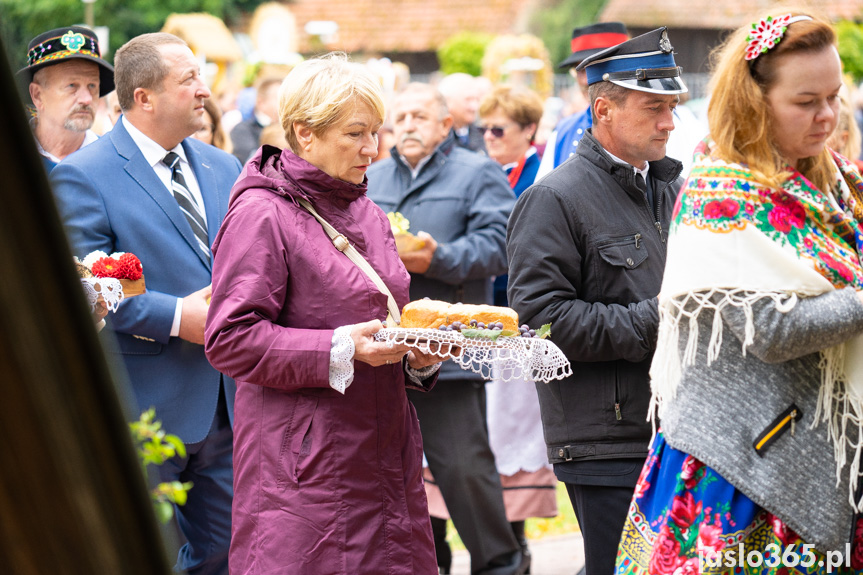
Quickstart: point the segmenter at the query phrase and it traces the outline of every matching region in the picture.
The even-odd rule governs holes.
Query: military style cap
[[[17,72],[16,77],[20,83],[28,84],[32,82],[33,74],[41,68],[73,59],[82,59],[91,61],[99,65],[100,83],[100,97],[114,90],[114,68],[101,57],[97,36],[93,30],[80,26],[69,26],[48,31],[31,40],[28,47],[27,59],[28,65]]]
[[[673,56],[673,48],[669,40],[666,27],[662,27],[595,54],[585,59],[578,65],[577,70],[586,70],[588,85],[603,81],[608,81],[626,88],[639,91],[662,94],[679,94],[689,91],[681,79],[681,68],[676,65]]]
[[[607,22],[574,29],[572,34],[571,47],[571,55],[559,64],[558,68],[566,68],[578,65],[584,59],[603,50],[624,42],[629,38],[625,25],[620,22]]]

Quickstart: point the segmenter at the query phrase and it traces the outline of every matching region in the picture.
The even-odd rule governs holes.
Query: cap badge
[[[84,46],[86,39],[82,33],[74,33],[70,30],[61,37],[60,42],[63,45],[71,52],[77,52]]]
[[[662,30],[661,37],[659,42],[659,46],[660,50],[664,53],[668,53],[672,52],[673,48],[668,37],[666,30]]]

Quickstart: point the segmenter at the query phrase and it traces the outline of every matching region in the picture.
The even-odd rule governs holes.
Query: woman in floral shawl
[[[863,322],[861,248],[863,244],[863,183],[848,161],[824,146],[837,121],[842,72],[833,29],[821,19],[794,12],[762,19],[732,34],[720,50],[709,111],[711,137],[697,147],[691,172],[678,200],[670,233],[667,265],[660,297],[659,345],[652,366],[653,418],[660,425],[634,495],[617,559],[618,574],[754,573],[855,571],[863,568],[863,525],[856,522],[861,500],[858,484],[863,416]]]

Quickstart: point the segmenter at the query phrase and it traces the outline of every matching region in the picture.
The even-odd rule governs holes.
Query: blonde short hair
[[[369,70],[360,64],[350,62],[344,53],[337,52],[302,62],[295,67],[283,81],[278,94],[279,119],[289,146],[294,153],[300,153],[300,146],[293,126],[296,122],[306,126],[317,136],[336,125],[351,113],[355,105],[362,103],[368,105],[382,123],[385,117],[384,93],[379,82]]]

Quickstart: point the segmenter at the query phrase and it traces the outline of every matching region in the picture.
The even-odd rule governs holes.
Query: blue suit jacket
[[[120,121],[111,132],[62,161],[50,174],[59,210],[75,255],[82,257],[95,250],[134,253],[142,262],[147,291],[122,303],[116,313],[109,314],[108,325],[114,330],[140,409],[154,407],[166,430],[177,435],[186,443],[194,443],[206,437],[215,413],[222,376],[207,362],[203,346],[169,336],[176,308],[176,300],[211,284],[211,265],[196,246],[195,236],[172,194],[159,179]],[[229,195],[241,167],[235,157],[188,137],[182,144],[197,179],[206,209],[209,239],[211,246],[227,210]],[[233,420],[234,381],[224,376],[229,414]]]

